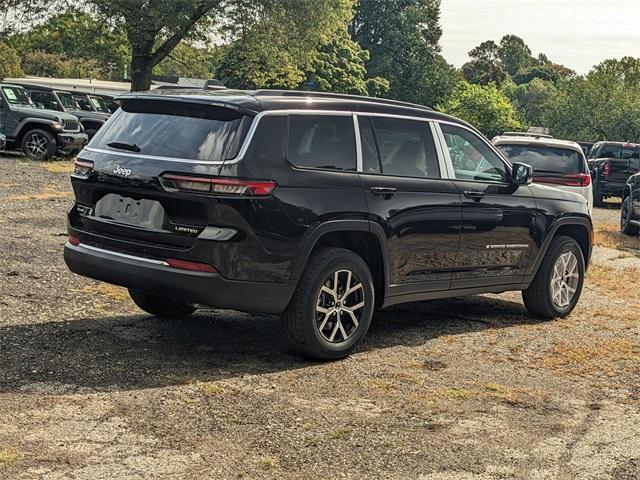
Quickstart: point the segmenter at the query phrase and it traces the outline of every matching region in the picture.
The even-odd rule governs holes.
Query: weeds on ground
[[[27,201],[48,200],[52,200],[64,198],[70,198],[74,194],[70,191],[64,191],[56,190],[55,186],[49,185],[45,185],[39,193],[31,194],[10,196],[6,199],[17,201]]]
[[[595,225],[595,244],[599,246],[626,251],[631,251],[635,254],[640,254],[640,237],[634,237],[622,234],[618,224],[610,223],[600,223]]]
[[[586,280],[589,285],[594,285],[601,289],[606,290],[607,294],[620,298],[637,299],[638,284],[640,286],[640,270],[635,268],[619,269],[615,269],[592,263],[587,273]]]
[[[11,466],[15,465],[21,458],[21,455],[11,451],[7,450],[0,450],[0,465]]]
[[[90,295],[100,295],[108,298],[112,300],[120,301],[121,302],[129,300],[129,295],[127,289],[117,286],[105,283],[99,283],[93,284],[93,283],[85,286],[80,289],[76,290],[79,293]]]
[[[63,160],[62,161],[44,162],[39,164],[46,170],[52,173],[61,173],[68,174],[74,172],[74,166],[73,161]]]

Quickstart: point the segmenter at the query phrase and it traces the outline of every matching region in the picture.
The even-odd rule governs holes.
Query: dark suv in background
[[[417,105],[359,97],[284,91],[166,91],[120,96],[121,107],[80,154],[71,180],[77,201],[69,213],[69,238],[63,253],[67,264],[75,273],[127,287],[135,303],[150,314],[167,317],[186,316],[201,306],[283,315],[293,347],[311,357],[327,359],[344,357],[354,350],[368,331],[374,310],[402,303],[473,294],[521,289],[527,310],[543,318],[565,317],[578,303],[592,247],[592,227],[586,201],[578,195],[531,183],[533,170],[525,164],[510,164],[476,129],[457,119]]]
[[[629,177],[634,174],[640,172],[640,145],[631,143],[613,142],[599,142],[594,145],[590,151],[588,160],[593,181],[594,197],[594,205],[603,206],[604,199],[612,197],[618,197],[622,198],[626,183]]]
[[[20,149],[29,157],[38,160],[48,160],[56,154],[71,155],[84,147],[88,140],[87,135],[82,131],[77,117],[63,112],[35,108],[24,88],[18,85],[0,82],[0,134],[6,135],[7,150],[16,150]]]

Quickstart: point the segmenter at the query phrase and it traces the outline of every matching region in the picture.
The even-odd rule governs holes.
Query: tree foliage
[[[27,53],[23,58],[22,64],[24,72],[29,75],[48,77],[67,78],[100,78],[102,70],[99,64],[94,59],[86,59],[80,62],[74,59],[68,58],[64,55],[37,50]]]
[[[525,69],[533,65],[536,61],[532,56],[531,50],[526,44],[523,39],[515,35],[505,35],[500,42],[497,54],[502,66],[507,73],[512,76]]]
[[[6,43],[0,41],[0,79],[4,78],[19,77],[23,75],[20,59],[16,50]]]
[[[367,79],[367,72],[365,64],[369,59],[369,52],[351,39],[346,30],[344,30],[326,44],[320,47],[314,57],[307,75],[308,81],[304,83],[319,91],[377,96],[383,96],[389,89],[389,82],[385,79],[379,77]]]
[[[509,130],[523,130],[524,125],[516,109],[509,99],[494,85],[483,86],[462,82],[451,97],[437,109],[463,119],[475,126],[489,138]]]
[[[378,0],[360,0],[350,27],[350,32],[353,39],[370,52],[370,58],[366,65],[369,75],[385,78],[390,82],[388,97],[430,105],[436,105],[450,95],[460,78],[460,74],[443,59],[438,43],[442,33],[439,23],[439,0],[389,0],[382,2]]]
[[[213,46],[209,47],[205,46],[201,47],[184,42],[176,47],[170,54],[153,69],[154,75],[162,75],[192,78],[209,79],[213,78],[222,53],[222,48]]]

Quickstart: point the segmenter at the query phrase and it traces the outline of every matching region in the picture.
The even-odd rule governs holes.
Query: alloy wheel
[[[339,270],[327,277],[320,290],[316,305],[316,326],[321,336],[330,343],[341,343],[350,338],[358,328],[365,303],[365,293],[363,285],[359,278],[350,270]]]
[[[573,252],[569,251],[562,254],[558,257],[554,266],[553,275],[551,282],[551,288],[552,300],[555,306],[561,309],[567,308],[571,303],[576,293],[580,280],[579,275],[578,260]]]
[[[47,147],[48,141],[44,136],[37,133],[32,133],[29,137],[25,144],[30,154],[35,157],[41,157],[45,155],[47,151]]]

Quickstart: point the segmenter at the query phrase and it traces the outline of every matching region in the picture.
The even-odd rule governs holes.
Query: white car
[[[585,198],[591,213],[593,206],[593,188],[588,163],[580,146],[574,142],[539,136],[534,137],[527,135],[517,136],[511,134],[496,137],[491,141],[503,153],[510,162],[518,162],[527,164],[532,166],[534,170],[534,183],[545,184],[567,191],[577,193]]]

